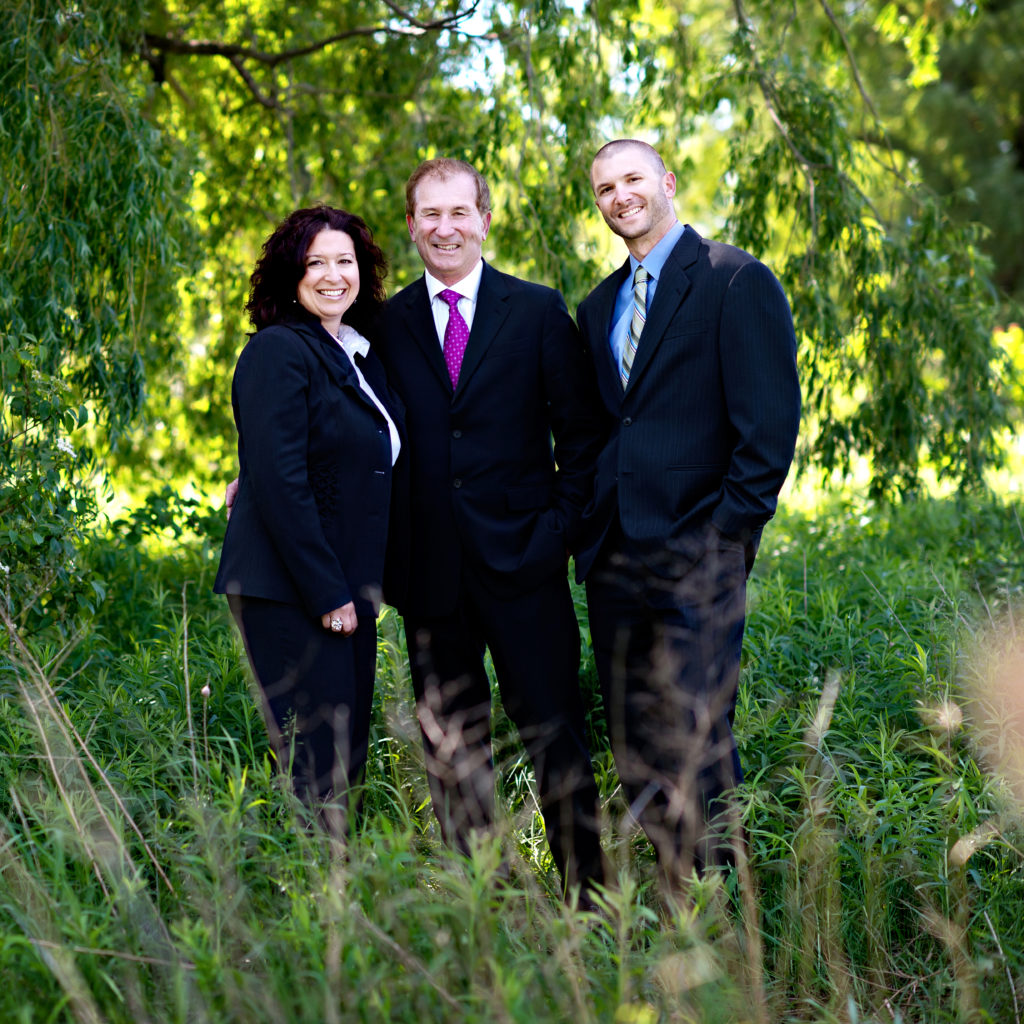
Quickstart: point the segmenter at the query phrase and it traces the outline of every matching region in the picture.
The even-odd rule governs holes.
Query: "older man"
[[[396,488],[387,597],[403,615],[433,803],[446,840],[465,850],[475,829],[488,829],[494,818],[490,688],[483,655],[489,648],[505,710],[516,726],[534,767],[550,850],[567,888],[602,880],[596,788],[584,732],[584,714],[578,686],[579,632],[566,575],[567,559],[590,487],[601,427],[592,371],[559,292],[499,272],[481,258],[491,221],[488,183],[470,164],[439,158],[418,166],[406,185],[407,228],[424,265],[424,275],[389,301],[381,350],[391,385],[406,407],[408,474]]]

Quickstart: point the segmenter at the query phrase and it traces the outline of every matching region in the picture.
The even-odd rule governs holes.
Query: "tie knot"
[[[445,289],[438,293],[441,298],[447,303],[450,309],[456,309],[458,302],[463,296],[451,289]]]
[[[642,265],[638,265],[634,274],[634,285],[638,283],[645,282],[649,278],[648,271]]]

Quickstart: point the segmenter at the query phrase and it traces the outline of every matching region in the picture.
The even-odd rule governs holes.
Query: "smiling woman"
[[[298,302],[308,311],[318,316],[322,324],[330,333],[337,335],[344,315],[356,300],[359,292],[359,269],[353,239],[343,231],[324,228],[314,239],[305,257],[306,273],[299,283],[297,291]]]
[[[253,274],[248,309],[256,330],[239,357],[233,380],[232,401],[238,436],[239,478],[214,590],[227,595],[260,689],[265,717],[282,766],[289,766],[298,795],[328,823],[343,828],[366,758],[376,655],[376,612],[380,597],[393,465],[401,448],[399,410],[370,344],[384,297],[385,260],[363,220],[345,211],[322,206],[294,211],[267,240]]]

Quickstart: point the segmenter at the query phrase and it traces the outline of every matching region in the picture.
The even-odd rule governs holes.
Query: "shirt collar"
[[[351,360],[356,356],[365,357],[370,351],[370,342],[352,327],[342,322],[338,336],[338,342]]]
[[[631,276],[635,273],[637,267],[642,263],[649,275],[657,281],[660,277],[664,266],[677,241],[683,232],[684,226],[677,220],[673,225],[646,256],[641,262],[631,255],[629,257]]]
[[[428,295],[431,302],[442,291],[449,287],[464,297],[468,298],[475,304],[482,276],[483,260],[481,259],[465,277],[451,286],[445,284],[434,277],[428,271],[424,270],[424,278],[428,291]]]

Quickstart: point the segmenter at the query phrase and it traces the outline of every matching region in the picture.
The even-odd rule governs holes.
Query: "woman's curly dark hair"
[[[323,230],[331,229],[347,233],[353,240],[360,280],[358,297],[345,314],[344,320],[362,334],[369,335],[386,298],[384,282],[387,272],[387,259],[374,242],[371,231],[361,218],[346,211],[321,204],[315,207],[298,209],[288,216],[265,241],[250,280],[250,292],[246,307],[256,331],[304,311],[297,304],[297,286],[306,273],[305,257],[315,237]]]

